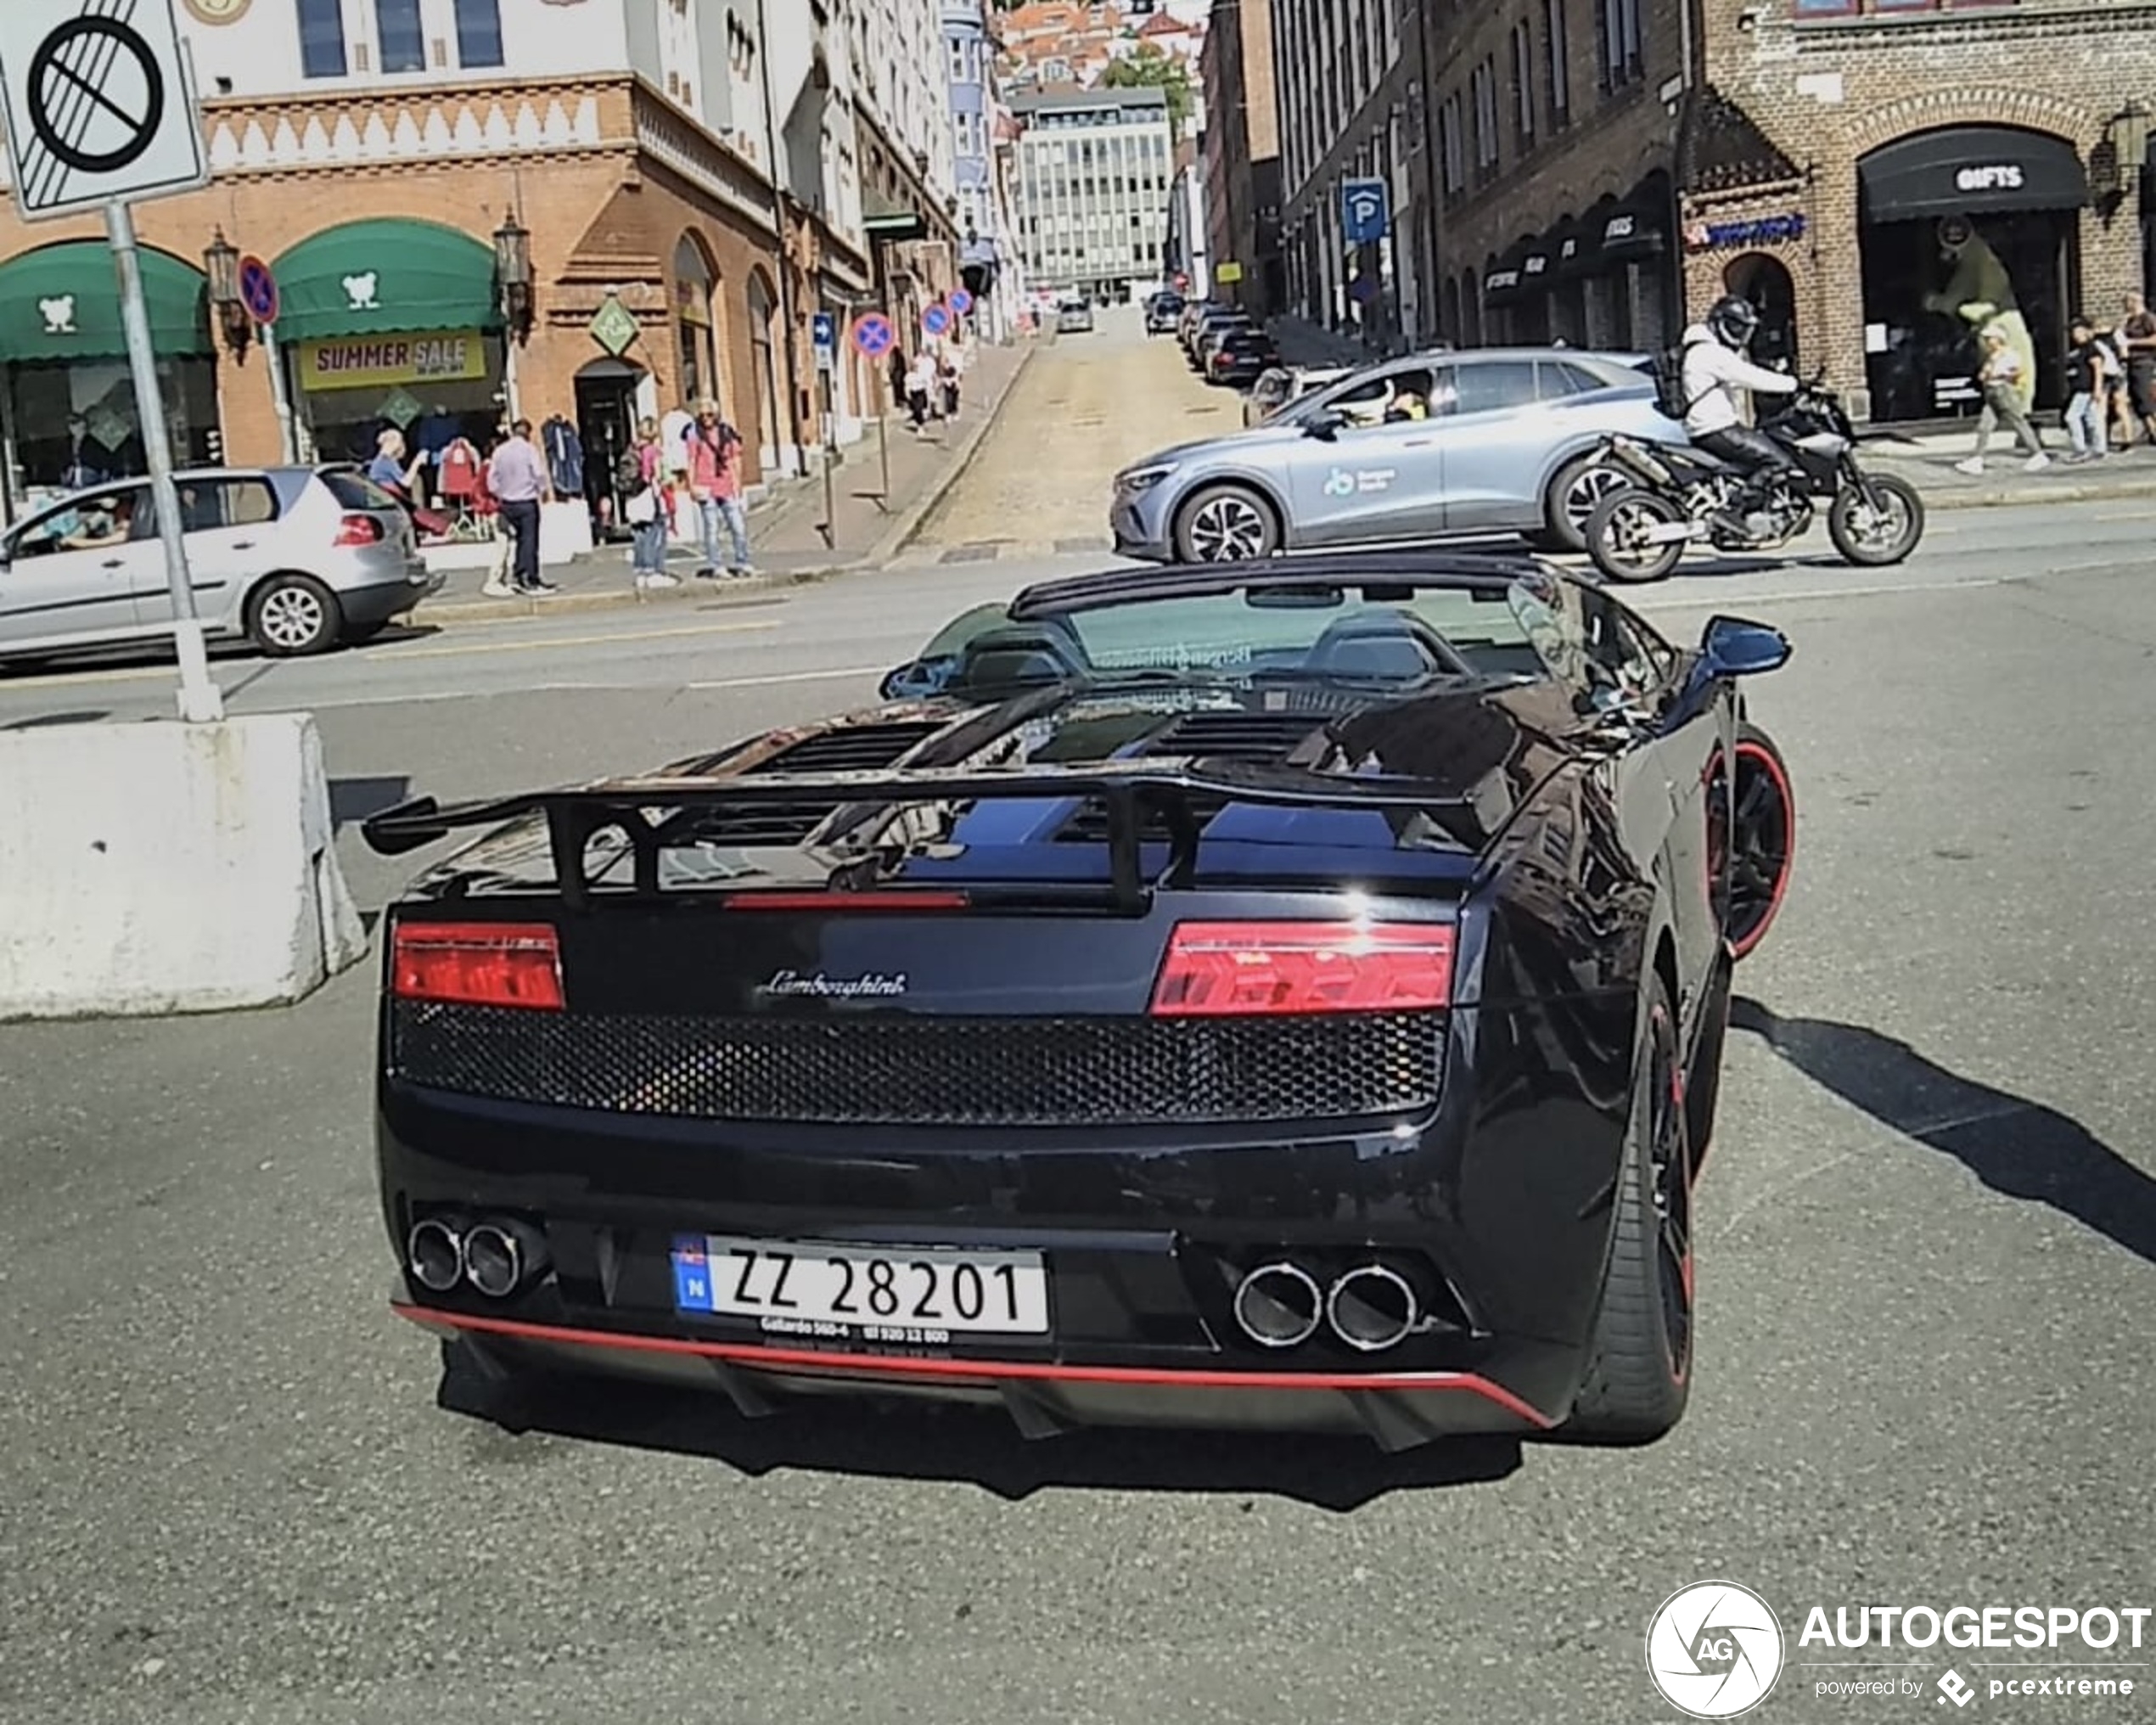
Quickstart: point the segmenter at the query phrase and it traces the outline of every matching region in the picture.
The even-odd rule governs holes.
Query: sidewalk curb
[[[2040,480],[2016,487],[1980,486],[1925,493],[1926,508],[1930,511],[2021,506],[2054,502],[2084,502],[2156,497],[2156,477],[2104,484],[2080,482],[2047,483]]]
[[[988,412],[957,447],[945,473],[931,481],[924,494],[906,509],[877,542],[863,560],[870,564],[888,563],[905,549],[960,478],[964,475],[984,440],[997,427],[1025,373],[1042,347],[1035,340],[1024,344],[1015,367]]]
[[[403,615],[406,621],[422,626],[436,622],[497,621],[578,614],[648,605],[670,606],[740,595],[760,594],[794,586],[815,584],[854,570],[856,564],[837,564],[776,575],[707,582],[685,576],[678,587],[644,593],[626,585],[589,593],[564,593],[550,598],[491,598],[442,602],[424,601]]]

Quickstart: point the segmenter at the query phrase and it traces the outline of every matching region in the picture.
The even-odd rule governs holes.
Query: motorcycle
[[[1872,567],[1898,564],[1913,553],[1924,531],[1925,511],[1919,492],[1900,477],[1866,471],[1854,458],[1859,435],[1836,393],[1824,387],[1823,373],[1805,384],[1756,428],[1782,447],[1795,467],[1777,476],[1763,499],[1743,497],[1743,472],[1691,444],[1650,444],[1623,435],[1609,436],[1590,459],[1627,475],[1629,484],[1604,494],[1584,525],[1585,545],[1597,570],[1613,582],[1646,582],[1667,577],[1690,543],[1702,540],[1725,551],[1775,550],[1801,536],[1816,520],[1814,498],[1828,498],[1825,523],[1838,554],[1852,565]]]

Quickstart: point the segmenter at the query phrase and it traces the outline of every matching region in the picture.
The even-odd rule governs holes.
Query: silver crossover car
[[[1198,562],[1248,559],[1291,550],[1474,533],[1519,533],[1545,550],[1581,550],[1586,518],[1603,494],[1625,480],[1589,458],[1603,437],[1619,431],[1645,441],[1682,441],[1682,430],[1659,412],[1651,359],[1648,356],[1546,347],[1429,352],[1367,367],[1295,401],[1259,426],[1169,449],[1129,465],[1115,480],[1109,520],[1118,554],[1148,560]]]
[[[211,638],[244,638],[272,656],[306,655],[369,637],[444,584],[421,559],[410,516],[396,497],[348,469],[190,469],[175,477],[195,608]],[[175,615],[149,481],[143,479],[84,490],[32,515],[0,537],[0,660],[155,640],[171,634]]]

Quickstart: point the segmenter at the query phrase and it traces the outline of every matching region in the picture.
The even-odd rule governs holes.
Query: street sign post
[[[143,289],[132,203],[199,188],[210,178],[195,94],[172,0],[119,0],[108,12],[98,0],[8,0],[0,8],[0,97],[17,211],[25,220],[52,219],[102,205],[115,266],[137,413],[171,597],[181,674],[180,709],[182,718],[205,722],[222,717],[222,696],[211,680],[183,541],[167,423]]]
[[[968,289],[961,287],[953,289],[949,296],[949,305],[953,312],[963,317],[972,310],[974,303],[973,296]]]
[[[1346,243],[1354,246],[1382,241],[1390,231],[1389,188],[1386,181],[1378,178],[1358,178],[1344,181],[1341,189],[1343,235]]]
[[[872,361],[880,361],[890,353],[896,341],[896,331],[889,317],[880,312],[870,312],[856,317],[851,326],[850,340],[857,354]],[[887,507],[890,492],[888,429],[890,410],[885,407],[877,416],[883,503]]]
[[[827,373],[834,371],[837,341],[836,317],[829,312],[817,312],[812,317],[812,339],[817,369]]]
[[[270,267],[260,258],[249,254],[240,259],[236,273],[241,298],[252,319],[259,325],[273,325],[277,321],[281,305],[280,291]]]
[[[941,303],[931,303],[923,312],[921,321],[924,331],[931,338],[940,338],[951,328],[951,316],[949,312]]]
[[[298,461],[296,428],[274,329],[281,309],[281,292],[271,267],[258,256],[248,253],[239,259],[236,273],[240,298],[251,319],[255,323],[264,349],[266,368],[279,426],[282,458],[289,464]]]

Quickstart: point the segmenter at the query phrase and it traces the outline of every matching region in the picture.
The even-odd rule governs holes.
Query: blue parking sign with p
[[[1385,239],[1390,228],[1389,188],[1386,181],[1378,178],[1362,178],[1345,181],[1341,188],[1343,237],[1349,244],[1373,244]]]

